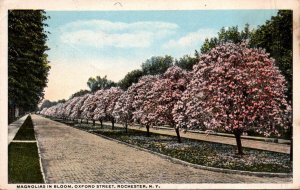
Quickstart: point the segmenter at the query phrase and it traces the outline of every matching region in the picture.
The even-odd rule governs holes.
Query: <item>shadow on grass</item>
[[[32,121],[31,116],[28,116],[18,131],[15,137],[14,136],[14,140],[35,140],[33,124]]]

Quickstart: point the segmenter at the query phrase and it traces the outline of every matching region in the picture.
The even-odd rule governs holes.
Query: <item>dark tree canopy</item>
[[[142,69],[143,75],[152,75],[163,74],[169,67],[173,65],[174,60],[172,56],[167,55],[165,56],[154,56],[149,59],[148,59],[141,65]]]
[[[90,91],[88,90],[81,90],[83,89],[79,90],[79,91],[74,93],[74,94],[71,95],[69,99],[71,99],[75,97],[84,95],[88,93],[90,93]]]
[[[44,89],[47,85],[47,79],[50,68],[48,64],[46,51],[49,49],[46,43],[47,37],[47,33],[45,30],[46,24],[44,23],[47,18],[44,11],[40,10],[9,10],[8,13],[8,90],[9,108],[18,107],[25,111],[31,111],[37,108],[37,104],[44,97]]]
[[[39,110],[43,110],[44,108],[48,108],[57,104],[57,102],[50,102],[52,101],[45,99],[47,100],[44,100],[39,109]]]
[[[179,60],[175,60],[175,65],[183,69],[190,71],[192,70],[194,65],[197,63],[197,59],[196,57],[192,57],[188,55],[184,55],[183,57],[179,58]]]
[[[213,48],[220,44],[228,42],[235,43],[239,43],[246,40],[249,40],[251,36],[251,32],[252,33],[249,28],[249,24],[246,24],[243,30],[241,31],[239,31],[238,26],[228,27],[230,28],[226,29],[223,26],[221,29],[218,33],[218,36],[210,39],[205,39],[205,41],[201,48],[201,53],[205,53],[209,51]]]
[[[123,79],[118,82],[118,85],[121,89],[126,90],[134,83],[137,83],[139,79],[143,76],[143,72],[142,71],[137,69],[138,70],[134,70],[127,73]]]
[[[293,26],[292,21],[292,10],[279,10],[277,15],[272,17],[270,21],[269,19],[264,25],[258,27],[258,28],[253,34],[250,42],[251,46],[264,48],[276,61],[276,64],[279,68],[287,81],[288,92],[287,92],[288,100],[292,102],[292,78],[293,73],[292,70],[293,54],[292,50],[293,44],[293,34],[292,30]]]
[[[94,92],[101,89],[108,89],[112,87],[115,87],[116,85],[116,83],[112,81],[107,79],[107,76],[104,76],[102,79],[101,76],[96,76],[96,78],[90,77],[88,80],[87,84],[91,91],[92,92]]]

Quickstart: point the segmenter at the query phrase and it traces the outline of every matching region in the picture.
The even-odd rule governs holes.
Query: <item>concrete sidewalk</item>
[[[259,177],[236,174],[229,174],[210,171],[194,168],[177,163],[173,163],[168,160],[148,152],[143,151],[109,140],[103,138],[49,119],[36,115],[32,115],[37,139],[40,149],[42,163],[47,183],[174,183],[178,184],[183,183],[287,183],[291,182],[291,178],[266,177]]]
[[[8,126],[8,146],[11,143],[19,129],[24,122],[25,120],[28,116],[28,114],[25,115],[16,121],[12,123],[9,125]]]

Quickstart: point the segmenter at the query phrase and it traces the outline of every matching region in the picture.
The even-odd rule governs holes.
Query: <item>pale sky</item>
[[[45,90],[45,98],[54,101],[65,98],[68,99],[70,95],[81,89],[88,89],[86,83],[89,77],[102,76],[107,75],[107,78],[117,82],[121,79],[130,71],[134,69],[139,69],[141,64],[147,59],[153,56],[159,56],[170,55],[176,58],[181,57],[186,54],[193,55],[195,49],[199,50],[205,39],[216,36],[218,31],[223,27],[239,26],[240,30],[244,27],[246,23],[250,24],[250,28],[255,28],[259,25],[263,24],[273,16],[277,14],[277,10],[213,10],[183,11],[178,11],[46,11],[47,15],[51,17],[46,23],[50,26],[46,28],[51,34],[48,35],[48,45],[50,49],[48,52],[51,68],[48,79],[48,86]]]

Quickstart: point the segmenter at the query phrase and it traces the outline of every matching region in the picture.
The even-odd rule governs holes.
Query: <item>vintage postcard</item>
[[[55,2],[37,1],[2,0],[0,4],[1,12],[1,98],[1,142],[0,189],[300,189],[299,160],[299,86],[299,18],[299,1],[293,0],[248,0],[244,1],[224,0],[153,1],[149,0],[133,1],[67,0]]]

